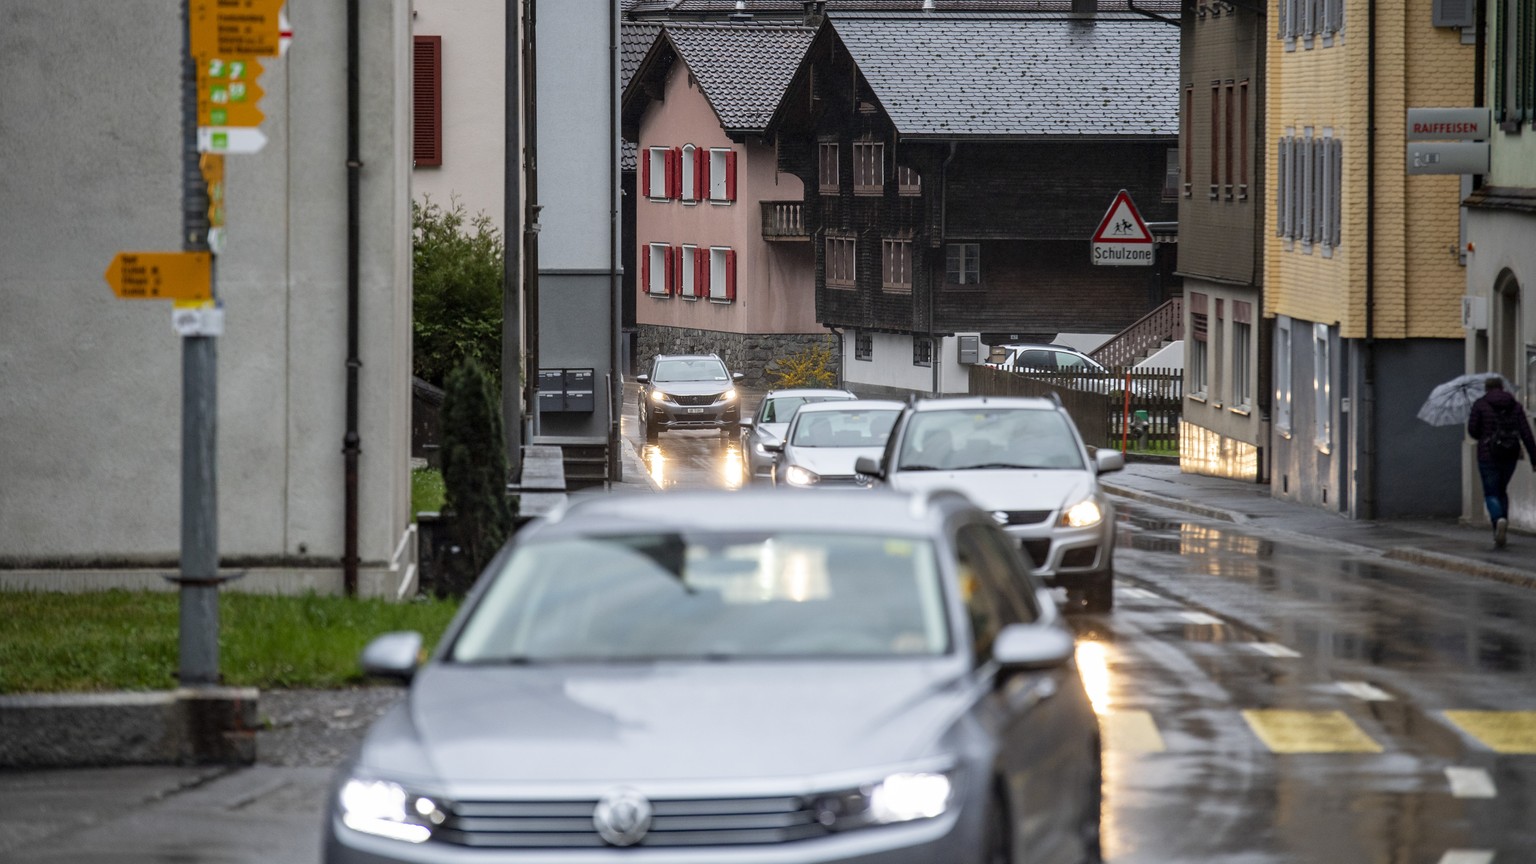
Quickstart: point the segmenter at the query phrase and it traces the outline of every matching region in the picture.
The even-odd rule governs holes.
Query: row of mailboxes
[[[595,412],[594,368],[581,369],[541,369],[538,374],[538,408],[541,413],[572,412]]]

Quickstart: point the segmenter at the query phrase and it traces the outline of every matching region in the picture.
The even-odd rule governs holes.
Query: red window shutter
[[[693,296],[697,298],[707,296],[707,278],[706,274],[708,257],[706,249],[696,247],[694,251],[694,259],[692,263],[694,274]]]
[[[708,198],[710,189],[709,178],[710,158],[708,149],[700,148],[697,152],[699,156],[699,163],[696,178],[699,199],[704,200]]]
[[[664,251],[663,262],[663,269],[664,284],[665,291],[669,296],[672,292],[672,286],[675,278],[674,267],[674,258],[671,247],[667,247]]]
[[[736,300],[736,254],[734,250],[727,250],[725,264],[725,300],[730,301]]]
[[[706,298],[710,296],[711,266],[712,255],[708,250],[704,250],[701,256],[701,265],[700,269],[702,278],[699,283],[702,287],[698,296]]]
[[[725,173],[725,199],[728,201],[736,201],[736,162],[737,156],[736,151],[732,150],[727,152],[726,156]]]
[[[651,193],[651,162],[649,149],[642,148],[639,154],[639,158],[641,171],[641,197],[648,197]]]
[[[683,250],[681,246],[671,248],[672,277],[669,287],[669,293],[681,296],[683,281]]]
[[[650,246],[642,245],[639,253],[641,258],[640,265],[640,288],[643,293],[648,294],[650,290]]]
[[[673,168],[671,182],[669,186],[671,198],[682,199],[682,167],[683,155],[681,147],[674,147],[671,152],[671,161]]]
[[[441,36],[414,36],[413,41],[413,159],[415,167],[442,166],[441,126]]]

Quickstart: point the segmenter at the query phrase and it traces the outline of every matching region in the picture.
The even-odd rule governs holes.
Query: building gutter
[[[529,437],[539,435],[539,420],[536,390],[539,365],[539,257],[538,234],[540,230],[538,194],[537,140],[536,12],[537,0],[525,0],[523,69],[524,103],[526,107],[525,138],[526,201],[522,240],[524,245],[525,327],[526,360],[524,365],[525,373],[521,385],[529,423]]]
[[[620,240],[620,183],[619,168],[621,143],[619,129],[620,106],[617,85],[621,70],[621,45],[618,0],[610,0],[609,8],[610,32],[609,61],[611,86],[610,91],[609,151],[610,181],[608,188],[610,199],[609,278],[610,293],[608,315],[608,331],[610,338],[609,390],[608,473],[611,482],[622,482],[622,461],[619,444],[623,394],[620,355],[622,342],[619,323],[621,319]]]
[[[520,70],[522,43],[518,9],[521,0],[506,0],[504,8],[505,45],[504,54],[504,230],[502,354],[500,365],[503,432],[510,477],[521,479],[523,414],[521,381],[523,352],[522,249],[520,242],[513,241],[522,237],[521,197],[522,193],[521,154],[522,134]]]
[[[1377,51],[1378,32],[1376,3],[1369,3],[1368,9],[1367,144],[1367,198],[1365,264],[1365,337],[1360,400],[1357,406],[1361,445],[1357,468],[1358,484],[1356,518],[1372,519],[1376,511],[1376,448],[1375,339],[1374,325],[1375,303],[1376,172],[1377,118],[1376,90],[1378,74]]]
[[[360,307],[359,263],[360,183],[360,119],[359,0],[346,0],[347,118],[347,228],[346,273],[347,338],[344,457],[344,534],[343,575],[344,591],[347,596],[356,596],[358,585],[358,535],[360,435],[359,431]]]

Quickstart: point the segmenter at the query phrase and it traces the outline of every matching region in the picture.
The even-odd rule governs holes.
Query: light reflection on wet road
[[[1120,502],[1115,612],[1106,616],[1076,616],[1079,667],[1100,718],[1105,740],[1104,852],[1111,864],[1298,864],[1536,862],[1536,591],[1349,554],[1334,546],[1249,534],[1234,526],[1131,502]],[[656,445],[633,440],[653,479],[663,488],[740,487],[740,443],[706,432],[665,433]],[[634,436],[633,411],[625,415],[624,434]]]

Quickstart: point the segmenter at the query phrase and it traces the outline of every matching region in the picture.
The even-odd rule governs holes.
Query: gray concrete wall
[[[116,252],[180,250],[180,94],[181,1],[139,0],[101,4],[6,0],[0,9],[0,142],[11,168],[0,175],[0,459],[0,567],[108,568],[130,565],[173,568],[179,556],[181,341],[171,328],[168,302],[116,299],[102,277]],[[293,0],[287,10],[296,37],[286,57],[263,59],[264,150],[227,157],[227,248],[217,258],[217,293],[226,310],[226,333],[218,339],[218,545],[225,564],[337,571],[342,553],[347,309],[345,5]],[[409,174],[410,25],[408,0],[386,0],[361,6],[360,432],[361,436],[359,540],[365,582],[382,586],[409,517],[410,271]]]
[[[1434,427],[1415,417],[1433,385],[1461,374],[1463,342],[1452,340],[1378,340],[1376,344],[1377,496],[1375,518],[1456,517],[1461,511],[1461,464],[1463,441],[1470,441],[1463,426]]]

